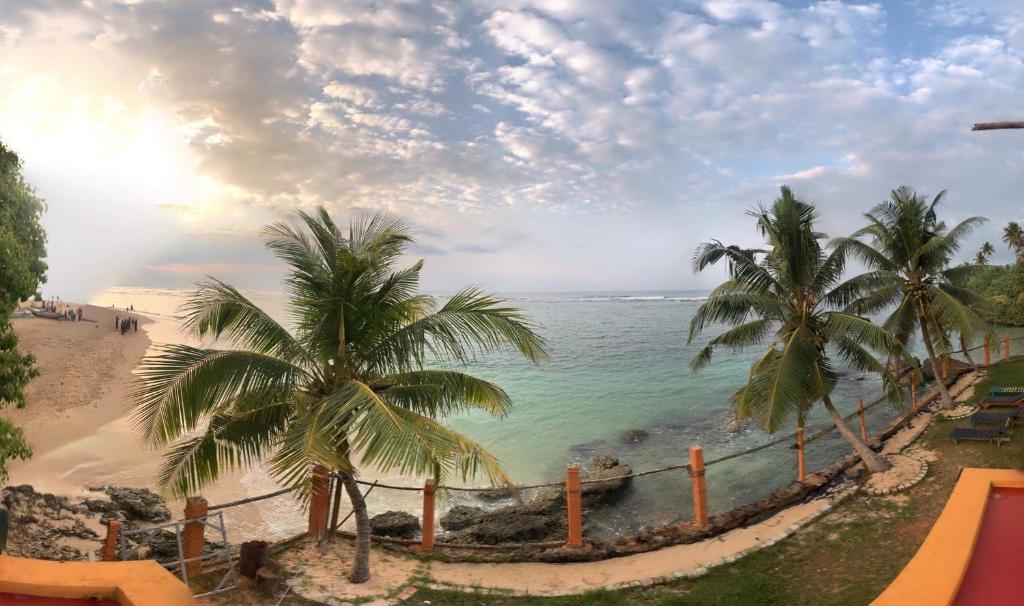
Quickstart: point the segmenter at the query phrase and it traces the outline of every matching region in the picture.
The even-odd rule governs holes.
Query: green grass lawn
[[[814,524],[786,540],[726,566],[719,567],[699,579],[675,582],[648,589],[635,589],[558,598],[502,597],[422,589],[406,603],[413,605],[490,606],[582,606],[643,605],[672,606],[697,605],[764,606],[798,604],[857,606],[868,604],[891,582],[917,549],[938,516],[963,467],[1018,468],[1024,461],[1024,429],[1019,429],[1010,442],[1001,446],[984,443],[952,444],[947,435],[960,421],[935,421],[916,445],[934,453],[938,460],[932,462],[926,479],[903,494],[885,497],[854,496]],[[988,378],[977,386],[976,397],[987,392],[992,385],[1024,385],[1024,362],[1013,362],[990,367]]]

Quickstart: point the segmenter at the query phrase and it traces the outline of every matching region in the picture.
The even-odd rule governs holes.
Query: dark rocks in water
[[[641,429],[632,429],[634,430],[629,430],[623,433],[621,437],[622,442],[629,444],[634,444],[639,443],[647,439],[651,435],[648,431]]]
[[[152,491],[144,488],[136,488],[111,486],[106,488],[106,493],[114,504],[121,510],[126,512],[130,518],[153,523],[165,522],[171,520],[171,512],[164,504],[162,498]]]
[[[617,499],[630,484],[632,471],[631,467],[620,463],[619,459],[605,455],[594,456],[581,474],[582,488],[582,501],[584,506],[591,506],[610,503]]]
[[[564,486],[552,486],[538,489],[531,499],[524,502],[495,509],[457,505],[452,508],[441,517],[440,524],[448,533],[443,540],[447,542],[496,545],[514,543],[553,541],[564,539],[566,530],[566,507]],[[581,498],[584,506],[591,507],[611,503],[624,493],[630,484],[632,469],[614,457],[601,455],[593,458],[585,467],[580,477],[583,482]]]
[[[488,502],[511,498],[514,496],[513,491],[507,488],[494,488],[496,489],[485,490],[476,492],[476,496],[481,500]]]
[[[83,504],[87,510],[93,513],[107,514],[111,514],[120,510],[119,506],[112,501],[101,499],[90,499],[83,502]]]
[[[396,511],[388,511],[372,517],[369,521],[372,535],[410,539],[414,538],[416,533],[420,531],[420,524],[417,517],[406,512]]]

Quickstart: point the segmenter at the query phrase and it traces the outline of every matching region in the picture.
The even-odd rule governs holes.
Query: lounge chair
[[[1020,407],[1006,409],[1005,412],[976,412],[970,416],[971,426],[986,425],[1012,426],[1019,418],[1022,410]]]
[[[990,395],[996,395],[1017,394],[1024,393],[1024,386],[995,386],[990,389]]]
[[[959,427],[952,430],[950,437],[955,444],[961,441],[991,441],[999,445],[1003,442],[1009,441],[1010,438],[1004,434],[1004,428],[1000,427],[988,427],[984,428],[970,427]]]
[[[987,395],[979,403],[982,408],[988,408],[992,406],[1011,406],[1024,405],[1024,393],[1018,393],[1016,394]]]

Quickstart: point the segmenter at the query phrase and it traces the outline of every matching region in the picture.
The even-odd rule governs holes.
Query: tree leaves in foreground
[[[897,404],[903,399],[898,384],[872,351],[902,356],[902,346],[896,339],[866,318],[845,310],[849,303],[873,290],[880,276],[865,274],[841,283],[848,251],[843,246],[827,252],[821,243],[824,235],[815,231],[816,211],[812,205],[798,200],[788,187],[782,187],[780,195],[770,207],[750,212],[765,243],[764,248],[748,249],[715,241],[699,246],[694,257],[694,270],[699,272],[724,261],[730,278],[715,289],[697,311],[689,326],[690,342],[710,326],[725,325],[730,328],[712,338],[690,364],[695,371],[710,363],[715,351],[724,348],[735,350],[767,346],[763,354],[752,364],[746,384],[733,396],[738,417],[750,418],[770,433],[779,430],[793,417],[801,427],[814,404],[821,401],[840,432],[871,471],[884,471],[889,464],[860,440],[846,424],[829,398],[838,380],[837,361],[851,368],[881,374],[888,399]]]
[[[45,209],[44,203],[25,181],[21,173],[21,162],[16,153],[0,142],[0,408],[12,403],[19,407],[25,406],[24,388],[38,373],[34,366],[34,358],[19,351],[17,338],[11,324],[11,315],[19,302],[24,301],[35,294],[40,283],[45,281],[45,233],[41,225],[41,217]],[[32,455],[20,429],[0,418],[0,482],[7,480],[6,463],[13,458],[26,459]]]
[[[476,410],[501,418],[511,405],[509,395],[497,385],[455,369],[479,356],[500,350],[515,350],[534,363],[546,358],[545,343],[523,312],[476,288],[465,289],[443,302],[418,292],[422,261],[399,268],[399,258],[413,239],[405,222],[380,214],[353,223],[345,235],[322,207],[312,214],[299,213],[295,223],[279,223],[266,228],[267,245],[289,268],[286,280],[291,331],[230,286],[213,278],[200,284],[184,308],[184,327],[197,339],[217,339],[227,350],[167,344],[141,363],[133,420],[145,441],[153,447],[168,448],[158,484],[179,496],[197,492],[229,470],[264,465],[282,483],[308,495],[313,465],[321,465],[339,474],[354,507],[357,529],[357,555],[350,577],[355,583],[368,580],[369,526],[365,503],[355,479],[361,466],[406,475],[467,479],[480,473],[495,485],[510,482],[498,461],[481,446],[441,424],[446,417]],[[428,361],[441,363],[442,368],[427,368]]]

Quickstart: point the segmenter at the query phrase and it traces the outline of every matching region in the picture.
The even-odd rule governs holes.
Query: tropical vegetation
[[[447,416],[475,409],[499,417],[509,411],[510,396],[497,385],[451,368],[493,351],[511,348],[535,363],[545,358],[545,343],[526,316],[503,301],[472,287],[441,302],[418,291],[422,261],[400,268],[397,263],[413,239],[408,225],[399,219],[377,215],[353,222],[345,234],[322,207],[311,213],[299,212],[296,222],[274,224],[266,229],[267,246],[286,266],[291,331],[228,284],[212,279],[200,284],[184,308],[184,327],[198,339],[216,339],[225,349],[165,344],[141,363],[133,419],[144,440],[153,447],[168,448],[158,483],[174,495],[196,493],[228,470],[264,465],[279,482],[309,495],[314,465],[334,472],[351,501],[356,523],[357,551],[349,579],[364,583],[369,577],[370,528],[366,505],[357,480],[360,470],[372,466],[378,470],[443,479],[452,475],[465,479],[481,472],[493,484],[509,482],[499,462],[481,446],[441,424]]]
[[[21,174],[22,162],[16,153],[0,141],[0,367],[0,408],[13,403],[20,408],[25,405],[24,386],[38,374],[32,354],[23,354],[18,347],[18,341],[11,323],[11,316],[19,303],[35,295],[40,284],[45,281],[46,265],[44,261],[46,237],[40,220],[46,206]],[[7,479],[6,463],[14,458],[27,459],[32,453],[22,431],[8,420],[0,418],[0,484]]]
[[[848,254],[846,245],[835,246],[829,251],[823,242],[825,236],[814,229],[818,214],[812,205],[797,199],[789,187],[782,187],[780,195],[771,206],[750,212],[765,243],[764,248],[748,249],[715,241],[701,245],[694,255],[694,269],[698,272],[724,261],[730,278],[716,288],[698,310],[689,326],[689,338],[691,342],[707,327],[722,324],[731,327],[710,339],[690,364],[695,371],[711,362],[714,351],[723,348],[738,350],[768,344],[764,353],[752,364],[747,381],[733,396],[738,417],[750,418],[769,432],[776,432],[792,417],[802,427],[813,405],[820,401],[843,437],[872,472],[884,471],[890,466],[849,428],[830,398],[839,376],[837,361],[858,370],[881,374],[887,395],[894,404],[903,400],[900,388],[886,366],[877,360],[872,350],[902,357],[903,344],[868,318],[848,311],[850,304],[864,296],[874,285],[873,276],[860,276],[841,282]]]
[[[930,202],[911,188],[902,186],[891,192],[890,197],[865,214],[869,224],[848,237],[835,240],[833,246],[848,250],[870,269],[860,278],[871,285],[865,295],[854,301],[851,307],[864,314],[889,313],[882,327],[906,346],[917,331],[926,350],[933,374],[938,377],[938,352],[948,353],[952,350],[951,335],[957,335],[965,342],[971,342],[975,333],[984,328],[985,322],[974,310],[984,301],[966,285],[978,266],[969,264],[953,265],[954,257],[966,237],[985,219],[971,216],[949,229],[937,216],[937,208],[946,192],[939,192]],[[953,401],[943,381],[934,381],[940,390],[942,407],[951,408]]]
[[[985,256],[985,263],[980,262],[986,245],[991,246],[988,242],[983,246],[976,259],[976,263],[980,266],[970,279],[969,286],[985,300],[985,304],[977,309],[980,316],[992,323],[1015,325],[1024,325],[1024,232],[1018,222],[1009,222],[1003,231],[1003,241],[1015,256],[1015,262],[1008,265],[988,265],[989,254]]]

